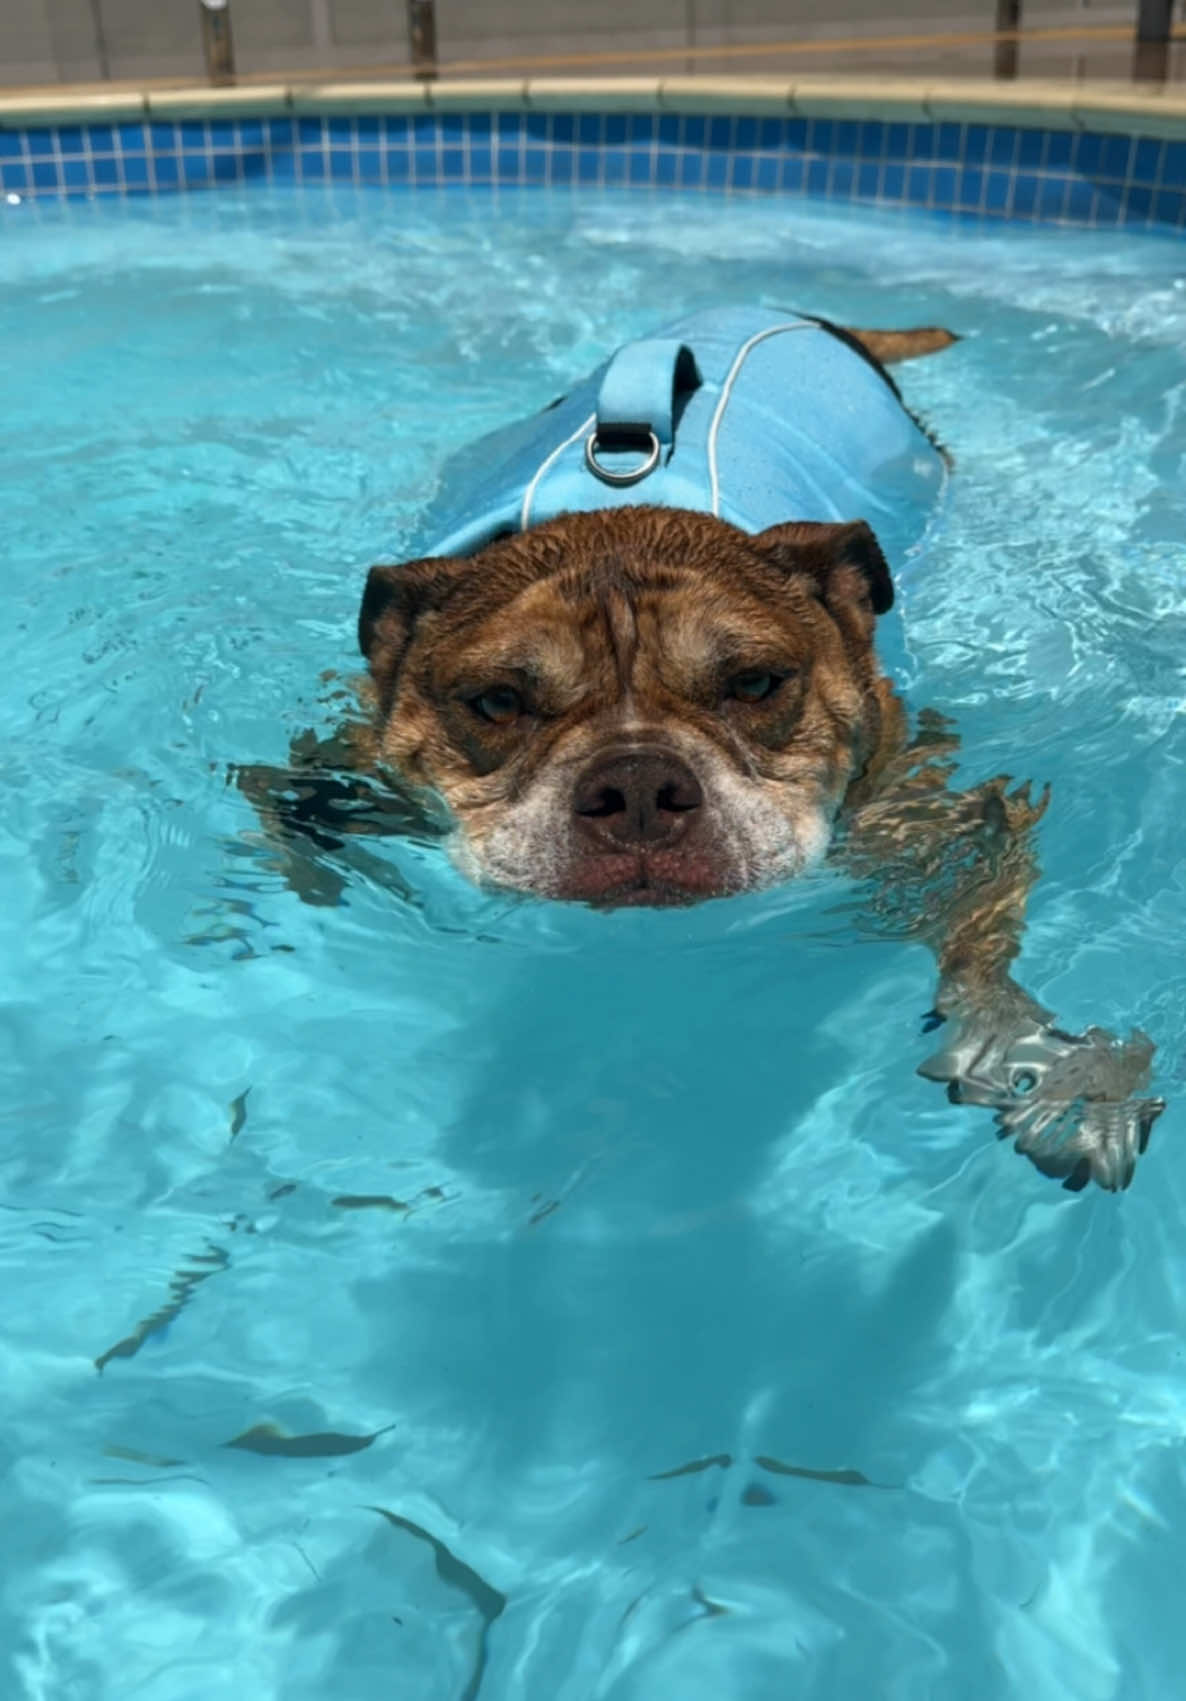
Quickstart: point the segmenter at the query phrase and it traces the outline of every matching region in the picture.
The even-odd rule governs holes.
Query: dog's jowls
[[[800,873],[822,858],[843,797],[878,749],[887,694],[872,656],[874,618],[893,602],[889,573],[867,525],[788,524],[751,536],[706,515],[652,507],[566,515],[463,561],[434,559],[371,571],[360,619],[360,640],[380,696],[380,760],[443,799],[456,826],[455,853],[462,867],[482,883],[603,904],[670,904],[737,892]]]

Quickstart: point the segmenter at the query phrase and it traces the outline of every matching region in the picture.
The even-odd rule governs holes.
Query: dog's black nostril
[[[596,841],[616,849],[631,846],[661,846],[685,834],[703,802],[702,787],[690,767],[672,752],[650,748],[603,754],[581,773],[574,789],[572,808],[582,831]]]
[[[624,812],[627,806],[625,796],[620,790],[610,787],[604,787],[596,796],[594,800],[583,804],[578,803],[574,806],[578,814],[593,819],[603,819]]]

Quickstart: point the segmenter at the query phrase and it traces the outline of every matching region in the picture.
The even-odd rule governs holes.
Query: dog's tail
[[[884,365],[920,357],[944,350],[960,339],[955,333],[940,327],[921,327],[902,331],[848,328],[848,335],[861,345],[875,360]]]

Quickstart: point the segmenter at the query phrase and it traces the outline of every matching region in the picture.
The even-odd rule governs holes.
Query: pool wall
[[[1181,228],[1186,219],[1186,101],[1116,93],[1088,98],[1072,87],[1002,99],[997,85],[961,87],[943,99],[912,86],[774,89],[748,80],[672,82],[414,85],[174,91],[128,95],[0,101],[0,186],[7,198],[153,194],[248,182],[404,185],[587,185],[795,195],[1066,225]]]

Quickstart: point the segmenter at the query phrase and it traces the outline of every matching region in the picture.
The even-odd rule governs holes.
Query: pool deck
[[[827,76],[784,78],[737,76],[467,78],[430,81],[293,77],[241,82],[229,87],[161,82],[105,87],[67,85],[0,95],[0,129],[152,119],[171,121],[283,115],[370,115],[468,111],[720,114],[991,124],[1050,130],[1106,132],[1166,139],[1186,138],[1186,87],[1175,85]]]

